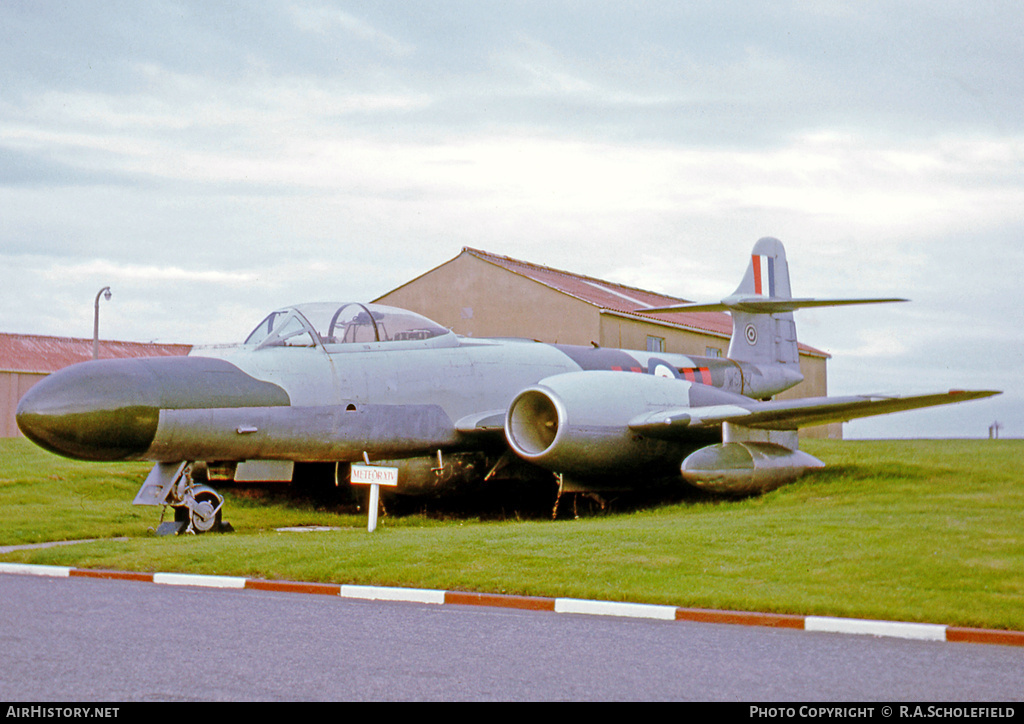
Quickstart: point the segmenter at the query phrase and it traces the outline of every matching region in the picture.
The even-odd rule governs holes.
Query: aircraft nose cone
[[[77,364],[48,376],[32,387],[19,403],[16,413],[17,424],[26,437],[47,450],[68,457],[89,460],[121,460],[140,455],[148,449],[156,433],[159,409],[146,368],[126,360],[104,360]]]

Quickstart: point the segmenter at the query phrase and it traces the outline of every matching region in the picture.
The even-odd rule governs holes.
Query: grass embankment
[[[631,512],[591,515],[578,520],[483,521],[473,518],[435,520],[423,516],[385,517],[376,533],[368,535],[362,515],[341,515],[301,503],[250,499],[227,491],[226,518],[237,528],[234,534],[156,538],[149,531],[159,520],[158,508],[130,506],[149,465],[75,463],[46,454],[22,440],[0,440],[0,545],[67,539],[129,537],[127,541],[105,541],[3,554],[0,559],[43,564],[145,571],[173,571],[343,583],[360,583],[658,603],[687,606],[914,621],[1024,630],[1024,486],[1019,469],[1024,440],[809,442],[804,447],[830,466],[765,496],[745,500],[670,504]],[[339,526],[341,530],[313,533],[277,533],[275,527],[310,524]]]

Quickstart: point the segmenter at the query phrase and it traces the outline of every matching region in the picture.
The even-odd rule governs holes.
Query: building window
[[[706,347],[705,354],[706,357],[717,358],[722,358],[722,350],[718,348],[710,347]]]
[[[665,339],[660,337],[651,336],[647,336],[647,346],[646,348],[648,352],[652,352],[663,353],[665,350]]]

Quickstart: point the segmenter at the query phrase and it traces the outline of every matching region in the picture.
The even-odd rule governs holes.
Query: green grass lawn
[[[543,519],[488,521],[473,517],[388,516],[368,535],[364,515],[337,513],[287,498],[257,499],[227,490],[226,517],[235,526],[235,534],[157,538],[153,534],[161,509],[130,504],[150,465],[75,463],[48,454],[21,440],[1,440],[0,445],[0,545],[71,539],[129,537],[55,548],[17,551],[0,555],[4,561],[141,571],[173,571],[340,583],[356,583],[659,603],[672,605],[885,619],[1024,630],[1024,479],[1020,472],[1024,441],[808,441],[803,447],[830,466],[768,495],[736,501],[679,502],[555,521]],[[336,526],[338,531],[282,534],[274,528],[310,524]]]

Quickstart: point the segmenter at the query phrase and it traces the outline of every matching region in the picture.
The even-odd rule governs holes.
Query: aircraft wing
[[[886,396],[876,395],[808,398],[762,402],[753,400],[748,404],[685,408],[647,413],[630,421],[628,426],[634,431],[657,437],[672,438],[685,435],[685,430],[696,427],[705,427],[728,422],[752,428],[772,430],[793,430],[803,427],[838,422],[901,411],[955,403],[997,395],[1000,391],[973,391],[953,390],[948,392],[913,396]]]

